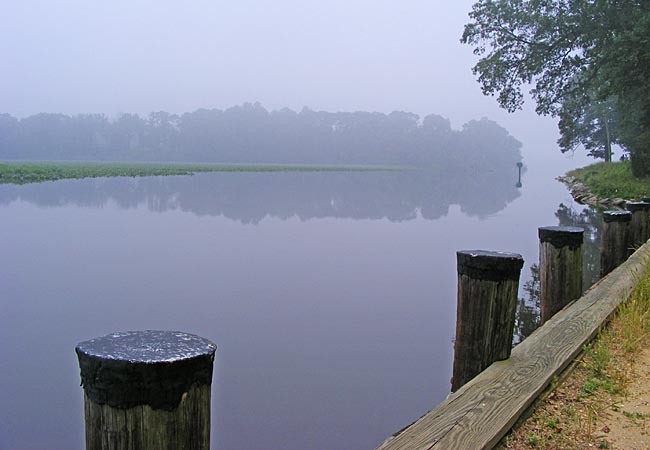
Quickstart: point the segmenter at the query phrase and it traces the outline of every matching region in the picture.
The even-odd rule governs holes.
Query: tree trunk
[[[611,142],[611,138],[609,126],[609,119],[607,113],[605,113],[605,123],[606,139],[605,160],[607,162],[611,162],[612,158]]]

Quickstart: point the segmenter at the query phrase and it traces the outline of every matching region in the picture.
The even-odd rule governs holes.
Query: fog
[[[104,113],[114,117],[124,113],[147,113],[162,110],[174,113],[190,112],[200,108],[227,108],[247,102],[259,102],[269,110],[310,108],[317,111],[408,111],[423,116],[434,113],[449,118],[456,129],[469,120],[489,117],[508,129],[514,137],[547,140],[557,162],[564,159],[554,147],[557,137],[556,120],[536,116],[530,101],[523,111],[511,115],[500,109],[494,99],[483,96],[471,70],[476,60],[470,47],[458,42],[473,1],[412,0],[405,2],[378,0],[331,0],[323,3],[310,0],[284,0],[280,2],[241,0],[234,2],[199,0],[190,2],[117,0],[109,2],[26,0],[5,3],[0,18],[0,52],[3,62],[2,88],[0,92],[0,111],[22,118],[40,112],[77,113]],[[530,155],[523,149],[528,162],[547,162],[548,155]]]
[[[219,346],[213,397],[213,440],[218,448],[370,448],[420,416],[448,394],[456,294],[455,251],[466,247],[520,252],[529,264],[538,259],[537,226],[592,222],[554,177],[590,161],[579,151],[573,159],[559,152],[556,119],[537,117],[530,100],[523,111],[510,115],[482,93],[471,70],[477,57],[459,41],[473,1],[412,0],[152,1],[24,0],[4,3],[0,17],[0,124],[14,124],[0,130],[0,159],[104,159],[143,160],[392,165],[402,150],[410,150],[407,163],[429,171],[324,173],[239,173],[170,178],[70,180],[21,186],[0,186],[0,211],[5,232],[0,234],[0,246],[8,256],[0,278],[8,302],[0,340],[13,343],[2,357],[13,370],[2,372],[0,447],[79,448],[83,439],[82,396],[72,348],[77,341],[121,329],[185,329],[214,340]],[[261,112],[259,122],[232,119],[238,111]],[[300,160],[279,152],[259,157],[267,148],[302,151]],[[162,128],[162,110],[174,115]],[[36,415],[33,406],[40,401],[44,409]],[[339,160],[329,156],[341,147]]]
[[[484,97],[470,69],[476,60],[469,47],[458,42],[473,1],[465,0],[455,2],[423,0],[402,2],[369,0],[332,0],[325,2],[290,0],[275,2],[240,0],[236,2],[214,1],[116,1],[107,2],[28,0],[4,3],[0,20],[0,49],[3,65],[0,111],[21,117],[41,112],[121,114],[129,112],[144,113],[161,110],[178,113],[204,108],[225,108],[245,102],[259,102],[270,110],[288,107],[299,111],[303,106],[326,111],[408,111],[424,116],[433,112],[450,118],[454,126],[486,116],[509,128],[534,126],[555,132],[554,122],[538,118],[530,111],[511,116],[498,108],[494,99]]]

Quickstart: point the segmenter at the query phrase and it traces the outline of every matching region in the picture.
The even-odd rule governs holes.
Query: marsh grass
[[[391,167],[357,166],[319,166],[297,165],[258,165],[214,164],[119,163],[91,162],[9,162],[0,164],[0,184],[23,184],[66,179],[94,178],[99,177],[124,177],[190,175],[200,172],[346,172],[407,170],[407,168]]]
[[[624,162],[608,163],[603,162],[590,165],[583,168],[573,170],[567,174],[574,177],[585,185],[590,192],[601,198],[610,198],[639,199],[645,196],[650,196],[650,177],[646,178],[635,178],[632,174],[629,160]]]
[[[522,419],[502,442],[498,448],[517,449],[543,448],[548,449],[567,449],[610,448],[606,432],[598,428],[599,420],[610,412],[619,410],[618,404],[627,397],[627,388],[632,381],[635,355],[650,341],[650,267],[639,278],[636,287],[626,301],[619,306],[611,321],[600,330],[596,339],[586,346],[580,359],[573,366],[572,370],[563,374],[559,382],[551,384],[550,388],[534,403],[526,418]],[[641,420],[647,417],[632,413],[632,420]]]

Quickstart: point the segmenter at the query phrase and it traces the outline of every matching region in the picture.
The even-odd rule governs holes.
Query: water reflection
[[[600,210],[594,208],[588,207],[578,211],[571,206],[560,204],[555,214],[558,219],[560,226],[574,226],[584,228],[583,255],[583,288],[585,290],[599,280],[600,276],[600,251],[602,224],[602,215]]]
[[[215,448],[372,448],[390,434],[421,415],[448,395],[456,299],[455,251],[461,248],[483,248],[520,251],[530,263],[537,258],[536,227],[554,222],[556,207],[567,195],[564,188],[531,176],[524,190],[518,190],[512,162],[503,171],[440,173],[429,171],[333,173],[225,173],[163,178],[72,180],[23,186],[0,186],[1,246],[8,256],[0,273],[4,296],[0,341],[21,343],[3,350],[3,362],[17,369],[0,375],[5,390],[0,399],[10,413],[0,417],[0,448],[79,448],[82,441],[82,409],[77,366],[72,349],[77,341],[123,329],[180,329],[202,335],[219,344],[213,398]],[[517,326],[523,335],[536,326],[533,312],[523,309]],[[31,406],[40,402],[46,406],[35,417]],[[43,382],[41,367],[48,367],[47,382]],[[63,404],[72,414],[59,415]]]
[[[513,340],[517,344],[530,335],[540,324],[540,283],[539,268],[538,264],[532,264],[530,268],[531,275],[529,280],[524,283],[523,288],[525,296],[519,299],[517,303],[514,334]]]
[[[374,172],[293,172],[271,173],[205,173],[187,177],[157,177],[133,178],[126,181],[122,178],[104,178],[92,180],[70,180],[21,186],[0,186],[0,206],[20,199],[42,206],[72,205],[86,207],[102,207],[112,201],[122,208],[133,208],[144,204],[152,211],[162,212],[177,209],[198,215],[223,216],[244,223],[258,223],[266,216],[284,219],[295,216],[303,220],[326,217],[364,219],[387,219],[391,221],[411,220],[420,215],[426,219],[434,220],[447,215],[450,205],[459,205],[465,215],[482,218],[499,212],[521,194],[513,184],[511,168],[505,166],[502,171],[490,170],[480,171],[468,170],[473,173],[413,170]]]

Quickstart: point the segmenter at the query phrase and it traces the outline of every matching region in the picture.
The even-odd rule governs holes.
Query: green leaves
[[[650,2],[644,0],[478,0],[469,15],[471,22],[465,26],[461,42],[474,46],[474,53],[481,58],[473,68],[484,94],[494,96],[503,108],[512,112],[522,107],[526,87],[536,103],[536,111],[543,115],[560,116],[561,144],[563,151],[583,144],[592,156],[607,156],[612,142],[631,149],[632,161],[642,161],[648,168],[634,171],[640,174],[650,173]]]
[[[577,41],[577,25],[582,19],[582,11],[570,9],[567,2],[542,0],[534,1],[481,0],[475,4],[469,18],[475,20],[465,27],[461,42],[474,46],[474,53],[482,57],[473,69],[478,76],[485,95],[496,95],[500,106],[511,112],[520,109],[523,103],[522,87],[534,84],[530,92],[537,102],[539,114],[556,114],[559,107],[561,93],[574,75],[584,69],[584,57]]]

